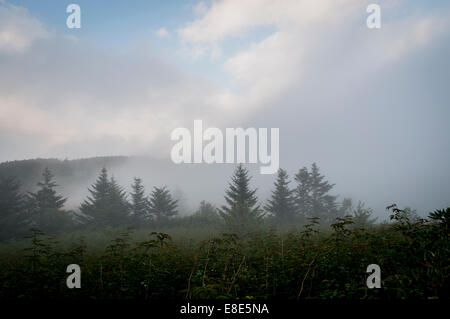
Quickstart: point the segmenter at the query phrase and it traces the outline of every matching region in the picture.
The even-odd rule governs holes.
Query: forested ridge
[[[108,167],[118,165],[123,163],[129,158],[125,156],[105,156],[103,157],[94,157],[90,158],[67,160],[69,159],[62,160],[54,158],[46,159],[42,158],[23,160],[9,161],[0,163],[0,178],[14,177],[20,181],[22,190],[32,190],[36,189],[36,185],[42,178],[42,173],[47,166],[57,179],[59,184],[74,183],[78,182],[97,174],[102,167]]]

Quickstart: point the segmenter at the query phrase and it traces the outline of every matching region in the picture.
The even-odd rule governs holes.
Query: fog
[[[173,164],[170,159],[170,151],[175,142],[170,140],[170,132],[177,127],[192,129],[194,119],[202,119],[207,127],[230,128],[280,128],[280,167],[287,170],[292,180],[298,169],[316,162],[328,181],[336,184],[331,193],[365,202],[381,220],[386,217],[385,207],[393,203],[414,208],[423,216],[435,209],[449,206],[450,158],[449,93],[450,73],[450,34],[448,5],[422,6],[401,1],[390,4],[383,2],[384,25],[378,30],[368,30],[365,25],[365,2],[349,1],[337,6],[331,1],[309,6],[302,1],[288,11],[283,5],[259,11],[246,4],[241,9],[243,19],[224,19],[225,25],[219,26],[212,17],[227,18],[227,9],[233,1],[220,1],[191,16],[183,16],[180,23],[165,33],[163,39],[150,29],[131,44],[123,40],[136,30],[127,29],[126,19],[117,22],[123,33],[112,45],[106,47],[88,24],[85,33],[75,33],[46,21],[37,11],[0,1],[0,34],[7,34],[0,41],[0,162],[40,157],[69,159],[116,155],[135,156],[107,168],[127,190],[134,176],[141,177],[148,192],[154,186],[166,185],[175,193],[184,195],[182,214],[193,212],[202,199],[220,205],[235,164]],[[97,172],[89,172],[90,176],[60,182],[62,191],[69,197],[68,205],[75,208],[88,193],[87,189],[95,180]],[[252,186],[257,188],[262,205],[270,194],[275,175],[259,175],[260,164],[251,164]]]
[[[88,190],[95,181],[101,168],[106,167],[110,176],[114,177],[127,192],[131,192],[131,186],[134,177],[141,177],[148,195],[154,187],[167,186],[179,203],[179,215],[186,215],[194,213],[203,199],[218,207],[224,204],[224,196],[229,184],[236,165],[232,164],[173,164],[170,159],[164,160],[141,156],[137,156],[92,165],[86,170],[69,178],[56,175],[55,180],[59,184],[58,191],[68,197],[66,208],[78,210],[80,204],[89,194]],[[408,169],[403,170],[399,173],[383,180],[373,178],[377,172],[381,174],[376,167],[372,169],[368,167],[366,172],[355,168],[353,174],[331,164],[328,169],[322,162],[317,162],[322,173],[329,182],[336,184],[330,194],[339,196],[336,201],[340,202],[345,198],[351,198],[356,202],[361,200],[369,207],[374,209],[373,215],[377,217],[379,221],[387,220],[389,214],[385,208],[394,202],[400,207],[413,207],[420,216],[425,216],[430,212],[440,207],[445,207],[449,205],[445,182],[448,177],[436,176],[429,181],[429,185],[441,183],[440,189],[427,190],[426,185],[416,184],[407,175]],[[272,175],[264,175],[259,173],[259,164],[247,164],[252,179],[250,185],[257,190],[260,205],[264,205],[270,196],[276,176]],[[295,187],[294,176],[303,165],[309,167],[311,163],[301,163],[294,159],[284,163],[284,166],[289,173],[291,181],[290,186]]]

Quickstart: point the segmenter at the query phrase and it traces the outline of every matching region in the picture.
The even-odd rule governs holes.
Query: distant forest
[[[166,225],[172,223],[192,222],[208,226],[222,225],[224,230],[240,234],[250,232],[263,225],[303,225],[309,220],[315,220],[324,225],[330,225],[338,218],[350,217],[355,227],[370,226],[377,219],[372,217],[372,210],[360,202],[354,204],[350,198],[338,203],[337,198],[331,192],[333,187],[320,172],[318,167],[314,162],[310,168],[304,167],[298,170],[292,181],[285,170],[280,169],[275,178],[271,198],[265,203],[260,203],[256,194],[256,189],[251,189],[249,171],[242,165],[237,166],[224,194],[226,206],[217,207],[205,200],[199,203],[197,211],[191,216],[178,216],[178,202],[165,185],[158,185],[147,191],[144,187],[141,178],[135,176],[131,186],[132,192],[126,192],[123,187],[105,167],[125,162],[127,157],[102,157],[88,159],[74,160],[40,159],[0,163],[0,226],[1,239],[25,236],[32,227],[51,234],[81,229],[95,229],[99,227],[113,227],[130,226],[141,228],[150,225]],[[54,179],[55,174],[66,183],[83,181],[96,174],[97,178],[93,185],[85,185],[90,194],[79,204],[77,209],[65,209],[67,198],[58,193],[59,180]],[[415,218],[415,212],[407,208],[406,212]]]
[[[0,178],[4,179],[10,177],[15,177],[21,184],[21,190],[33,190],[37,188],[37,183],[42,180],[42,173],[47,166],[53,174],[58,177],[58,183],[63,183],[65,184],[70,182],[75,183],[79,181],[83,181],[88,178],[97,174],[102,167],[109,167],[125,163],[129,157],[123,156],[109,156],[107,157],[96,157],[81,159],[70,160],[48,159],[36,159],[9,161],[0,163]]]

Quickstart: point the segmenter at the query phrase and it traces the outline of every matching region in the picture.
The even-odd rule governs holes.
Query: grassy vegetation
[[[107,228],[89,232],[67,234],[50,237],[36,230],[26,240],[3,243],[0,247],[0,298],[27,299],[51,298],[138,299],[173,298],[231,298],[354,299],[449,298],[449,230],[450,208],[430,214],[429,219],[412,221],[395,207],[391,217],[393,223],[365,228],[355,227],[350,218],[340,218],[328,228],[320,228],[314,219],[310,223],[287,231],[265,226],[254,232],[239,236],[221,232],[219,225],[206,227],[193,221],[161,227],[160,231],[151,233],[152,229],[126,230]],[[66,284],[66,266],[75,263],[81,266],[81,289],[67,289]],[[366,267],[374,263],[381,266],[382,289],[368,289]]]

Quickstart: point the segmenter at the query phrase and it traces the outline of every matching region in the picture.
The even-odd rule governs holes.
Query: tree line
[[[16,177],[0,178],[0,233],[2,239],[23,235],[29,228],[36,228],[51,233],[78,227],[117,227],[127,225],[139,227],[151,222],[162,224],[168,223],[178,215],[178,203],[166,186],[156,187],[147,195],[141,178],[135,177],[131,186],[131,192],[127,193],[114,177],[110,177],[106,168],[102,169],[93,185],[88,188],[89,194],[76,211],[64,209],[67,199],[56,191],[57,185],[50,170],[47,166],[42,173],[42,180],[37,183],[38,188],[36,192],[22,192],[20,183]],[[309,218],[330,224],[337,218],[347,215],[353,215],[355,224],[366,225],[376,221],[370,217],[372,211],[361,202],[355,207],[350,199],[345,199],[338,205],[337,196],[329,194],[335,184],[330,184],[320,172],[318,167],[314,162],[309,169],[303,166],[294,177],[295,186],[291,188],[288,173],[284,170],[279,168],[271,196],[264,206],[259,205],[256,189],[251,189],[249,172],[242,164],[238,165],[225,192],[225,205],[215,208],[212,204],[202,201],[196,215],[199,219],[220,218],[232,232],[241,233],[251,230],[266,222],[278,225],[299,223]]]

